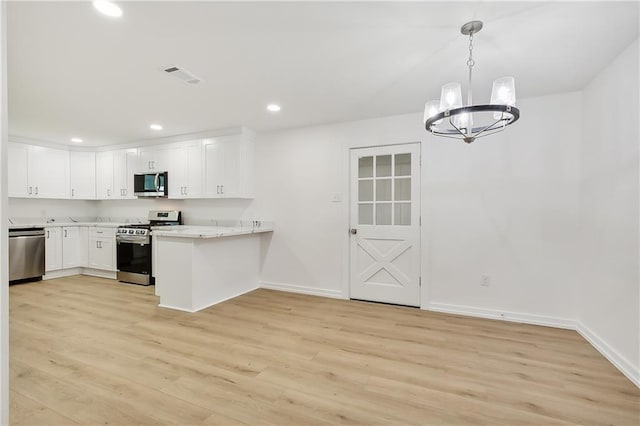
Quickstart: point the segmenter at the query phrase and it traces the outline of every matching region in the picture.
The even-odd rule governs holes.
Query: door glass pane
[[[360,157],[359,160],[358,175],[360,178],[373,177],[373,157]]]
[[[358,223],[361,225],[373,225],[373,204],[359,204],[359,218]]]
[[[382,156],[376,156],[376,177],[380,177],[391,176],[391,155],[386,155]]]
[[[411,201],[411,178],[396,178],[394,183],[395,185],[394,199],[397,201]]]
[[[395,176],[411,176],[411,154],[395,154]]]
[[[391,201],[391,179],[381,179],[376,181],[376,201]]]
[[[391,225],[392,221],[391,221],[392,203],[386,203],[384,204],[376,204],[376,225]]]
[[[411,203],[395,203],[394,206],[395,211],[394,220],[394,225],[411,225]]]
[[[373,201],[373,180],[360,180],[358,184],[359,188],[358,189],[358,201]]]

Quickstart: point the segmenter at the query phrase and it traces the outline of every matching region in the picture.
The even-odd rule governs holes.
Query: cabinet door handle
[[[47,239],[51,238],[50,237],[50,232],[51,231],[47,230]]]
[[[36,185],[35,190],[35,195],[38,195],[38,188]]]
[[[220,193],[223,194],[224,194],[224,189],[223,191],[224,185],[221,185],[220,188],[221,188]]]
[[[72,187],[71,192],[71,193],[72,198],[75,194],[75,191]]]
[[[107,189],[107,196],[109,196],[110,198],[111,194],[111,190],[109,189]]]
[[[125,188],[124,190],[123,188],[124,196],[127,196],[128,191],[129,190]]]
[[[153,160],[152,163],[152,169],[155,170],[155,160]]]
[[[33,187],[31,186],[29,186],[28,189],[28,194],[31,195],[32,195],[32,191]]]
[[[220,194],[220,185],[217,185],[217,194]]]
[[[184,190],[184,195],[187,195],[187,188],[185,185]]]
[[[68,232],[65,228],[64,233],[64,234],[65,239],[68,235]]]

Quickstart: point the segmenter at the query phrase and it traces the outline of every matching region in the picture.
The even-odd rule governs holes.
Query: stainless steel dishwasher
[[[9,230],[9,282],[15,281],[40,278],[44,275],[45,269],[45,234],[43,228],[25,228],[21,229],[13,229]]]

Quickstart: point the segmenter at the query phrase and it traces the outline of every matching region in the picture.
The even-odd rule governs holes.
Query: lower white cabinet
[[[114,228],[93,227],[89,229],[88,267],[101,270],[116,271],[116,255],[115,232]]]
[[[87,266],[88,258],[88,227],[82,227],[77,226],[73,227],[62,227],[62,267],[63,269]]]
[[[61,227],[47,227],[45,230],[45,272],[59,270],[63,268],[63,252],[62,229]]]

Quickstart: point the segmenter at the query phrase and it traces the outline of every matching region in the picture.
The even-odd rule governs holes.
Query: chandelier
[[[515,107],[515,85],[513,77],[504,77],[494,80],[489,104],[472,105],[472,70],[475,63],[473,56],[473,36],[482,29],[483,25],[482,21],[471,21],[461,26],[461,34],[469,36],[469,56],[467,61],[468,73],[467,105],[463,107],[461,87],[460,83],[449,83],[442,86],[440,99],[430,101],[425,104],[424,119],[425,129],[435,135],[445,137],[460,139],[467,143],[472,143],[475,139],[502,131],[509,125],[517,121],[520,115],[519,109]]]

